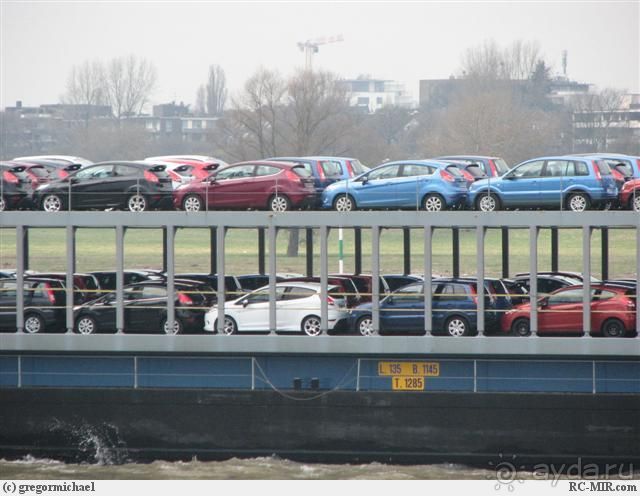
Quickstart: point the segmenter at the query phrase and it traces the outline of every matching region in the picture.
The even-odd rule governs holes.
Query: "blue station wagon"
[[[488,212],[506,208],[537,208],[568,209],[577,213],[595,206],[604,206],[612,203],[617,199],[618,189],[609,165],[603,160],[577,156],[563,156],[538,158],[521,163],[499,178],[493,178],[477,181],[470,186],[468,205],[478,210]]]
[[[340,181],[327,187],[322,196],[322,208],[343,212],[347,212],[361,208],[422,208],[428,211],[438,211],[464,204],[468,189],[466,180],[456,166],[436,161],[422,160],[408,160],[383,164],[352,179]]]
[[[477,328],[477,282],[459,279],[439,279],[432,281],[432,325],[434,334],[442,334],[454,337],[471,335]],[[424,283],[420,282],[402,287],[380,301],[380,334],[424,334]],[[353,309],[350,317],[351,329],[362,336],[374,335],[371,303],[365,303]],[[491,330],[498,329],[500,314],[497,299],[485,288],[485,328]]]

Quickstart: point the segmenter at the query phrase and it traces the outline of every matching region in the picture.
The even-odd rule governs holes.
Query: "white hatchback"
[[[321,335],[321,287],[320,283],[290,282],[276,283],[276,330],[284,332],[295,332],[313,336]],[[269,331],[269,287],[265,286],[235,300],[225,302],[224,307],[225,315],[222,333],[228,335],[240,332]],[[349,315],[339,294],[340,287],[331,285],[327,287],[328,319],[328,330],[332,330],[341,322],[345,325]],[[218,307],[214,306],[205,315],[205,323],[204,330],[210,332],[216,332],[217,328]]]

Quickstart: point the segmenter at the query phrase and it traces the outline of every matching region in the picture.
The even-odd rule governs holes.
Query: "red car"
[[[632,179],[634,180],[627,181],[621,189],[619,198],[620,204],[622,208],[628,208],[637,212],[640,212],[640,179]]]
[[[216,209],[267,209],[276,212],[283,212],[291,209],[309,205],[313,200],[315,192],[312,178],[304,165],[291,163],[260,161],[239,163],[218,169],[205,180],[182,185],[174,190],[174,207],[190,212],[195,212],[211,208]]]
[[[597,285],[592,285],[591,312],[591,328],[593,334],[599,334],[609,337],[621,337],[632,332],[635,328],[635,318],[636,309],[635,288],[631,286]],[[577,285],[559,289],[538,301],[538,334],[583,334],[582,316],[583,287]],[[517,306],[504,314],[501,323],[502,332],[522,336],[530,335],[530,303]]]

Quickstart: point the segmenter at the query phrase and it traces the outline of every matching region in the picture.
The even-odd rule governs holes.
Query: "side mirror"
[[[505,175],[503,178],[507,180],[512,180],[516,179],[516,176],[514,175],[508,174],[510,175]]]
[[[246,299],[242,301],[242,306],[246,308],[248,306],[249,302],[249,301],[250,300]]]
[[[549,301],[548,297],[545,297],[540,300],[539,305],[542,308],[544,308],[548,306]]]
[[[368,183],[369,181],[369,180],[368,176],[363,176],[359,181],[364,185]]]
[[[386,303],[389,304],[393,305],[394,303],[394,296],[391,295],[386,298]]]

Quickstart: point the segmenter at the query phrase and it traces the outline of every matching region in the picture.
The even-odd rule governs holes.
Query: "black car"
[[[140,212],[154,208],[172,205],[172,182],[163,165],[159,165],[129,162],[103,162],[79,170],[64,178],[39,187],[34,193],[33,202],[36,207],[49,212],[55,212],[63,210],[123,208],[136,212]]]
[[[33,184],[32,180],[26,173],[27,167],[23,165],[19,166],[6,162],[0,164],[0,211],[11,210],[31,207],[31,197],[33,190]]]
[[[208,307],[205,294],[210,288],[199,284],[176,281],[174,285],[175,290],[174,297],[175,318],[173,327],[169,327],[167,321],[167,308],[168,294],[166,281],[147,281],[124,287],[124,331],[128,333],[153,333],[178,334],[189,331],[201,331],[204,326],[204,314]],[[110,293],[74,309],[75,331],[80,334],[93,334],[99,332],[116,332],[116,293]]]
[[[537,291],[539,297],[550,294],[560,288],[582,284],[582,280],[569,276],[549,274],[537,274]],[[513,280],[523,288],[528,293],[530,293],[530,284],[529,273],[518,274]]]
[[[158,275],[155,275],[143,270],[123,270],[123,285],[127,285],[150,280],[159,280],[163,278]],[[89,273],[97,279],[100,289],[104,291],[115,291],[116,287],[116,271],[95,271]]]
[[[47,330],[65,330],[65,311],[66,297],[65,286],[61,281],[53,279],[32,277],[25,277],[23,283],[24,305],[24,332],[31,334],[41,333]],[[0,279],[0,329],[4,331],[16,331],[17,299],[17,281],[14,277],[9,279]]]

